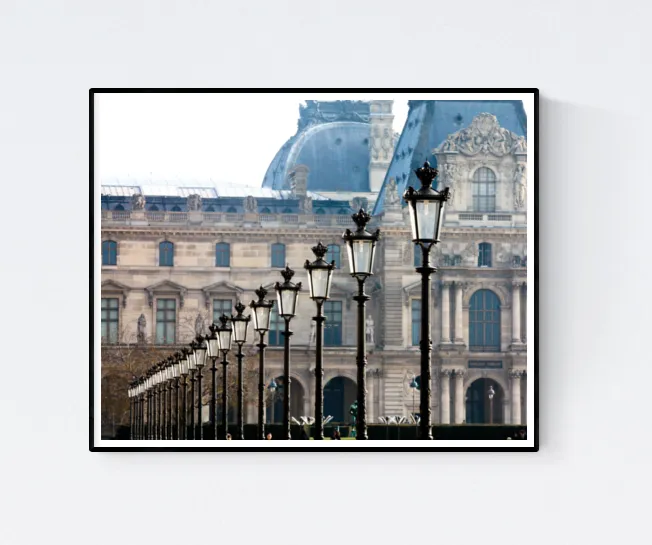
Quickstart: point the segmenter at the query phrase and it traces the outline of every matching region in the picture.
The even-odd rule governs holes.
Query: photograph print
[[[93,191],[91,272],[94,277],[91,332],[90,443],[91,451],[132,450],[507,450],[538,451],[537,409],[536,278],[537,89],[473,90],[247,90],[90,89],[90,160]]]

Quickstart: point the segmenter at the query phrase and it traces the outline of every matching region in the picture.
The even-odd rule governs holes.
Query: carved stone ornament
[[[448,136],[447,140],[434,151],[438,153],[443,152],[457,151],[464,155],[473,156],[482,153],[486,155],[491,154],[495,156],[504,156],[514,152],[527,152],[527,143],[525,138],[499,126],[496,116],[488,113],[482,113],[475,117],[468,127]]]
[[[373,346],[374,344],[374,321],[371,316],[367,316],[366,321],[365,328],[366,342]]]
[[[412,265],[413,259],[414,243],[410,242],[404,242],[402,250],[402,260],[404,265]]]
[[[187,200],[187,205],[188,211],[200,211],[201,209],[202,199],[200,195],[196,194],[191,194],[193,195],[188,195]]]
[[[195,332],[196,336],[204,335],[205,333],[205,323],[202,315],[198,314],[196,319],[195,322]]]
[[[243,201],[243,206],[245,213],[257,213],[257,202],[255,198],[253,196],[249,195],[249,196],[245,197]]]
[[[131,198],[131,202],[132,210],[143,210],[145,207],[145,199],[144,195],[140,194],[133,194]]]
[[[363,209],[368,210],[369,208],[369,202],[367,198],[363,197],[356,197],[354,198],[353,198],[350,204],[352,209],[355,210]]]
[[[523,370],[517,370],[513,369],[509,371],[509,377],[514,380],[519,380],[525,376],[525,371]]]
[[[464,263],[468,265],[472,265],[477,260],[478,256],[478,248],[476,242],[469,242],[461,254],[463,259]]]
[[[312,198],[310,197],[303,197],[299,202],[299,209],[305,214],[311,214],[312,212]]]

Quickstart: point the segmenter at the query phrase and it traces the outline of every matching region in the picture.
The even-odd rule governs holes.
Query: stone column
[[[520,303],[520,292],[522,281],[515,281],[512,282],[512,344],[521,344],[520,322],[521,320]]]
[[[464,383],[465,369],[460,369],[455,371],[455,409],[454,420],[456,424],[462,424],[465,420],[465,413],[464,390]]]
[[[521,425],[521,378],[524,372],[520,370],[511,370],[509,375],[512,382],[511,395],[512,396],[511,423],[515,425]]]
[[[450,377],[452,373],[450,369],[441,369],[441,424],[450,424]]]
[[[464,284],[457,282],[455,284],[455,337],[454,342],[457,344],[464,344],[463,333],[463,294]]]
[[[451,285],[451,282],[442,282],[442,297],[441,301],[442,311],[442,334],[441,343],[443,344],[450,343],[450,306],[449,293]]]

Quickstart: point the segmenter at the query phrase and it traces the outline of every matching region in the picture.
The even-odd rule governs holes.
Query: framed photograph
[[[534,89],[350,89],[325,92],[314,89],[90,89],[90,182],[93,188],[91,274],[90,451],[299,450],[538,451],[537,270],[538,91]]]

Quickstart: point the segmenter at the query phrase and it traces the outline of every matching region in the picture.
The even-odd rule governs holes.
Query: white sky
[[[296,131],[300,105],[307,100],[368,100],[372,98],[394,98],[386,95],[354,94],[236,94],[214,93],[181,94],[163,93],[118,93],[101,95],[96,103],[96,165],[100,180],[117,177],[169,179],[209,179],[260,187],[268,166],[279,149]],[[394,107],[394,131],[401,132],[408,113],[407,97],[395,98]]]

